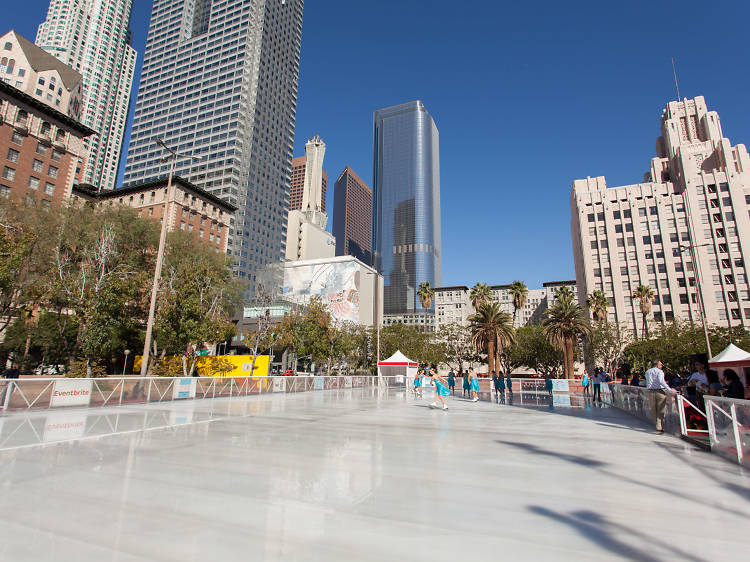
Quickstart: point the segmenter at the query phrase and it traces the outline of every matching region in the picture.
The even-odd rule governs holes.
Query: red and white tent
[[[750,380],[750,353],[745,351],[731,343],[724,350],[709,360],[709,367],[717,371],[720,376],[725,369],[733,369],[739,376],[746,386]]]
[[[418,363],[407,358],[404,354],[398,351],[388,359],[378,362],[378,371],[381,376],[404,376],[408,378],[416,376],[418,369]]]

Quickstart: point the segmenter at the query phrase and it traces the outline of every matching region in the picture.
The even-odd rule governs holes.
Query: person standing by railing
[[[591,392],[590,386],[590,381],[586,372],[584,372],[582,377],[581,384],[584,397],[585,396],[590,396]]]
[[[499,403],[501,394],[505,399],[505,379],[504,374],[501,370],[498,374],[495,384],[496,395]]]
[[[601,368],[597,368],[593,380],[593,398],[594,402],[598,401],[601,402],[601,392],[602,372]]]
[[[654,360],[650,369],[645,372],[646,386],[649,393],[649,397],[652,415],[657,433],[664,434],[663,424],[666,408],[667,391],[674,392],[666,383],[663,368],[662,362],[658,360]]]

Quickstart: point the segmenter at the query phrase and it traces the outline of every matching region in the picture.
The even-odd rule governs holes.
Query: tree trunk
[[[490,338],[488,342],[488,363],[489,375],[495,370],[495,343],[494,338]]]
[[[567,379],[573,378],[574,368],[574,348],[573,339],[569,337],[565,338],[565,375]]]
[[[649,335],[648,331],[648,327],[647,314],[645,313],[641,316],[643,316],[643,329],[642,333],[644,334],[644,339],[648,339]]]

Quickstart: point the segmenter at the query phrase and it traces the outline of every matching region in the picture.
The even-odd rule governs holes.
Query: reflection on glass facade
[[[384,277],[384,314],[422,311],[416,292],[420,282],[427,281],[434,287],[441,285],[441,235],[440,212],[439,146],[437,127],[420,100],[378,110],[374,114],[374,187],[373,226],[374,266]]]

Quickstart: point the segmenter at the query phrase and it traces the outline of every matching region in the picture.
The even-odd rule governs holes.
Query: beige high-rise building
[[[602,290],[610,301],[609,318],[641,332],[641,315],[638,302],[631,297],[638,284],[650,285],[655,294],[650,320],[660,322],[678,318],[700,320],[703,306],[709,324],[750,326],[750,298],[746,265],[750,252],[750,161],[745,145],[733,145],[723,136],[718,113],[707,109],[704,97],[668,103],[661,117],[661,136],[657,140],[657,153],[642,183],[607,189],[604,176],[574,181],[571,196],[571,226],[576,275],[580,302],[594,290]]]

